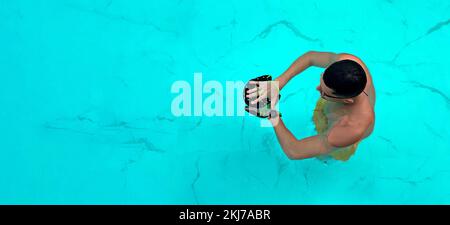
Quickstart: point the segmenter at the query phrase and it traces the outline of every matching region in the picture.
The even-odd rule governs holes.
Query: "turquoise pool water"
[[[175,1],[75,0],[0,0],[0,204],[450,204],[450,140],[449,125],[450,3],[444,0],[422,1],[390,0],[364,1],[236,1],[179,0]],[[174,117],[169,106],[175,95],[170,92],[171,84],[178,80],[192,81],[194,72],[202,72],[204,80],[246,80],[262,74],[280,75],[298,55],[310,50],[354,53],[364,60],[372,73],[377,93],[375,133],[361,143],[355,155],[347,162],[324,163],[316,159],[291,161],[282,153],[272,128],[261,128],[256,117]],[[310,69],[289,83],[282,92],[281,106],[286,124],[298,138],[313,135],[312,111],[319,94],[315,89],[321,69]]]

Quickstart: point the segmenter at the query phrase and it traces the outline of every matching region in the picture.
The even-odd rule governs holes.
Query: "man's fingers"
[[[245,111],[247,111],[247,112],[252,114],[257,112],[259,110],[255,107],[247,106],[245,106]]]
[[[259,97],[251,102],[251,104],[255,104],[265,98],[267,97],[264,95],[260,95]]]
[[[263,95],[267,96],[267,90],[263,89],[258,89],[257,92],[254,92],[245,96],[249,98],[256,97],[257,95],[261,95],[259,96]]]
[[[249,89],[247,92],[247,94],[250,94],[255,92],[259,89],[256,87],[255,88]]]
[[[257,92],[250,94],[245,97],[251,98],[256,97],[258,94],[258,92]]]

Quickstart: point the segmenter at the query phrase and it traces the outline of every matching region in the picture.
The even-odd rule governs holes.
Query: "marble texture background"
[[[48,204],[330,204],[450,204],[450,140],[449,127],[450,3],[444,0],[422,1],[390,0],[346,1],[240,1],[174,0],[170,1],[126,0],[0,0],[0,204]],[[324,162],[314,159],[291,161],[282,153],[271,128],[259,128],[259,119],[252,117],[173,117],[169,107],[174,95],[170,93],[170,85],[177,80],[192,80],[193,72],[202,72],[205,80],[245,80],[263,74],[280,75],[294,59],[308,50],[346,52],[357,55],[365,61],[372,73],[377,93],[375,132],[360,145],[356,154],[347,162]],[[319,95],[315,90],[321,70],[312,68],[290,82],[283,91],[282,108],[286,124],[298,138],[313,135],[312,110]]]

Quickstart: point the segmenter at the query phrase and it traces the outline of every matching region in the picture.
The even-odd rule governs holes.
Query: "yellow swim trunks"
[[[314,109],[313,120],[315,125],[315,129],[319,134],[323,134],[327,131],[328,127],[328,121],[326,116],[325,115],[324,108],[327,102],[327,101],[321,98],[317,101],[317,102],[315,110]],[[322,157],[318,157],[319,159],[323,159],[328,156],[329,156],[337,160],[344,161],[346,161],[355,153],[358,143],[356,143],[352,145],[347,147],[339,148],[330,153],[326,156]]]

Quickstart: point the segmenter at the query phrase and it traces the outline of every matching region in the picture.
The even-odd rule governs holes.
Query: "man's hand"
[[[279,99],[279,86],[278,81],[250,81],[250,84],[254,84],[256,87],[247,91],[246,96],[247,98],[251,99],[250,104],[253,105],[257,104],[258,102],[262,103],[262,102],[266,101],[267,98],[269,98],[271,102],[271,108],[273,109],[278,101]]]

